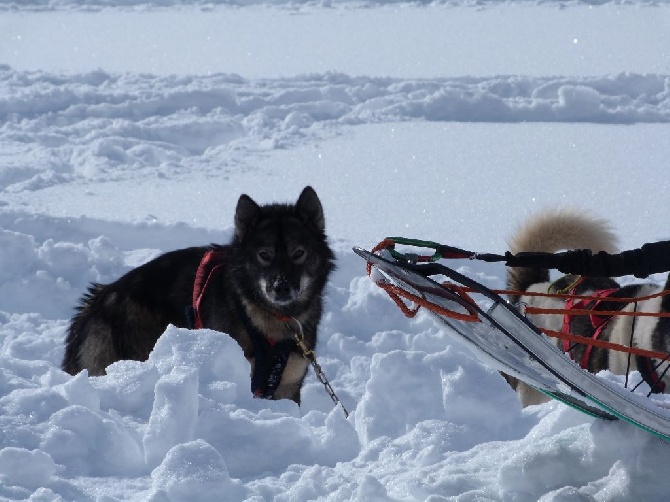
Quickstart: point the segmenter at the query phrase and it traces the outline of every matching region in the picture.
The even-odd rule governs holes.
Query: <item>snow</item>
[[[82,72],[103,68],[111,72],[203,74],[232,73],[248,78],[289,77],[306,73],[338,71],[351,75],[391,76],[418,78],[507,75],[603,75],[624,71],[639,73],[668,73],[669,42],[667,1],[656,1],[658,8],[643,8],[607,3],[596,8],[592,5],[573,5],[568,9],[558,8],[566,3],[550,0],[546,6],[524,1],[508,3],[485,1],[486,8],[458,5],[447,6],[433,4],[420,8],[408,3],[379,1],[379,5],[353,9],[347,1],[317,7],[293,2],[269,9],[267,3],[241,8],[167,8],[174,0],[156,0],[166,8],[147,10],[145,0],[124,0],[125,9],[90,11],[103,8],[110,0],[86,0],[87,10],[64,11],[71,2],[54,0],[22,0],[18,11],[0,0],[0,10],[9,9],[0,18],[0,60],[17,69],[68,70]],[[42,11],[28,15],[25,10],[31,6]],[[131,8],[136,1],[145,5]]]
[[[483,252],[504,252],[506,238],[529,214],[548,206],[577,206],[611,219],[624,249],[667,237],[670,98],[670,8],[666,2],[471,2],[241,2],[69,0],[0,1],[0,350],[0,500],[63,501],[323,500],[561,501],[665,500],[670,486],[664,474],[669,445],[627,424],[597,420],[554,402],[521,411],[517,398],[497,372],[475,361],[450,332],[423,313],[409,321],[365,275],[364,263],[350,250],[354,244],[369,248],[389,234],[429,239]],[[319,363],[351,415],[347,420],[311,372],[303,390],[303,404],[257,400],[249,393],[249,367],[236,343],[222,333],[167,328],[147,362],[120,361],[104,377],[70,376],[60,371],[65,331],[77,301],[91,281],[107,282],[164,251],[230,239],[235,202],[244,191],[260,202],[293,201],[306,184],[314,186],[324,205],[330,242],[337,252],[338,268],[329,286],[318,346]],[[459,270],[493,288],[505,285],[503,266],[457,262]]]

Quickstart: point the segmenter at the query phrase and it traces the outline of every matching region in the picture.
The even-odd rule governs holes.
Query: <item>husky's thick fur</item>
[[[275,343],[294,338],[293,334],[279,315],[294,317],[302,324],[306,344],[311,350],[316,346],[318,325],[322,314],[322,295],[329,276],[334,267],[334,256],[327,243],[323,210],[315,191],[306,186],[295,204],[273,204],[260,206],[245,194],[238,199],[235,217],[235,235],[228,246],[195,247],[169,252],[135,269],[108,285],[93,284],[81,300],[81,304],[69,327],[62,368],[71,375],[86,369],[90,375],[102,375],[109,364],[122,359],[146,360],[159,337],[168,325],[187,327],[186,308],[191,306],[196,274],[204,255],[212,248],[223,255],[219,272],[212,277],[203,295],[199,311],[203,327],[227,333],[238,342],[254,370],[256,357],[253,336],[258,333],[270,342],[268,350],[273,352]],[[297,347],[292,347],[278,386],[271,398],[285,398],[300,402],[300,390],[309,364]],[[264,365],[273,365],[272,358],[264,358]]]
[[[512,253],[527,252],[554,252],[571,249],[589,249],[593,251],[616,252],[616,238],[607,222],[574,210],[552,210],[541,213],[522,226],[508,243]],[[670,295],[630,303],[608,302],[610,297],[631,298],[646,296],[670,287],[669,282],[663,287],[656,284],[637,284],[621,287],[611,278],[584,277],[573,290],[571,287],[579,277],[567,275],[554,282],[549,282],[549,270],[536,268],[508,267],[507,285],[509,290],[546,293],[567,292],[578,295],[589,295],[595,291],[617,289],[599,303],[593,301],[588,308],[604,311],[670,312]],[[655,317],[612,316],[598,338],[623,345],[629,345],[660,352],[670,352],[670,319]],[[593,348],[586,368],[593,373],[607,369],[616,374],[624,374],[628,371],[643,370],[637,366],[642,360],[623,352]],[[517,390],[523,406],[538,404],[550,398],[514,378],[506,376],[507,381]],[[509,300],[520,305],[559,309],[565,308],[565,300],[555,298],[510,295]],[[556,331],[562,331],[564,316],[559,314],[529,316],[530,320],[539,327]],[[591,338],[594,329],[588,316],[571,316],[570,333]],[[575,361],[582,361],[586,345],[577,345],[570,352]],[[654,367],[662,361],[646,360],[645,366]],[[670,390],[670,377],[664,376],[663,382]],[[655,372],[660,375],[666,367],[665,363]],[[558,345],[563,343],[555,339],[551,339]]]

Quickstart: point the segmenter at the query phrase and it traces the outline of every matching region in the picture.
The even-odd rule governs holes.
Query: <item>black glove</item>
[[[644,244],[641,248],[625,251],[619,254],[611,254],[604,252],[593,253],[589,250],[572,250],[555,254],[547,253],[519,253],[514,255],[508,252],[505,256],[507,266],[516,267],[549,268],[556,269],[563,273],[596,277],[616,277],[626,275],[634,275],[640,279],[654,273],[670,271],[670,241],[660,241],[660,242]]]

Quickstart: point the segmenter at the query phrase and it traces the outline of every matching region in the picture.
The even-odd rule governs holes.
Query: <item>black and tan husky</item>
[[[289,317],[302,324],[306,344],[311,350],[316,347],[318,325],[322,314],[322,296],[329,276],[334,267],[334,256],[327,242],[323,209],[315,191],[306,186],[295,204],[272,204],[260,206],[245,194],[240,197],[236,206],[234,238],[227,246],[194,247],[169,252],[129,272],[111,284],[93,284],[83,297],[69,327],[62,369],[72,375],[86,369],[90,375],[103,375],[107,366],[121,359],[146,360],[159,337],[170,323],[178,327],[203,327],[227,333],[239,343],[252,368],[252,392],[259,397],[300,401],[300,390],[309,365],[293,338],[293,329],[286,324]]]
[[[551,283],[548,269],[508,267],[507,284],[509,290],[542,293],[568,293],[576,295],[601,295],[599,300],[588,300],[580,308],[592,310],[593,316],[550,314],[527,316],[536,326],[560,332],[568,330],[572,334],[601,339],[622,345],[628,345],[664,353],[670,352],[670,318],[618,316],[599,316],[598,311],[670,312],[670,296],[664,296],[627,303],[608,301],[608,298],[635,298],[654,294],[670,287],[670,278],[664,286],[649,283],[621,286],[611,278],[565,276]],[[508,242],[511,252],[553,252],[572,249],[589,249],[593,251],[616,252],[616,238],[607,222],[574,210],[549,210],[539,214],[526,223]],[[566,347],[562,341],[552,338],[555,343],[586,369],[594,373],[606,369],[620,376],[637,369],[654,392],[670,392],[670,376],[665,372],[669,363],[659,360],[633,356],[623,352],[596,348],[587,349],[587,345],[575,345]],[[523,310],[524,306],[559,309],[566,309],[564,299],[511,294],[508,298]],[[522,405],[526,406],[547,401],[549,397],[507,375],[507,380],[518,392]]]

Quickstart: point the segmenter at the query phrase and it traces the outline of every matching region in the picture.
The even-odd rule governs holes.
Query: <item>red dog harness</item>
[[[568,310],[576,309],[581,310],[589,308],[594,311],[600,303],[608,296],[617,290],[616,287],[611,289],[601,290],[591,293],[596,302],[591,306],[587,305],[594,300],[588,299],[581,299],[577,301],[574,297],[570,297],[566,300],[565,309]],[[594,330],[593,334],[591,338],[594,340],[598,339],[610,318],[596,315],[598,314],[593,313],[589,316]],[[583,369],[587,369],[593,346],[594,345],[587,345],[583,356],[580,365]],[[573,316],[565,312],[563,320],[563,333],[570,334],[570,326]],[[563,343],[563,348],[564,352],[569,353],[572,359],[570,342],[564,338]],[[583,278],[581,278],[575,283],[571,289],[571,294],[573,294],[578,285],[582,282]]]
[[[599,304],[619,288],[608,289],[595,291],[591,295],[593,299],[581,299],[577,301],[574,297],[569,297],[566,301],[565,306],[565,310],[579,309],[580,310],[589,309],[594,312],[589,315],[594,332],[591,338],[594,340],[598,339],[611,317],[612,316],[598,316],[596,310]],[[651,393],[664,393],[666,386],[655,370],[656,368],[651,358],[637,355],[636,358],[637,367],[644,381],[648,383],[651,389]],[[587,345],[581,361],[579,363],[582,369],[587,369],[590,358],[592,353],[593,345]],[[564,314],[562,331],[566,334],[570,334],[570,326],[573,316],[569,313]],[[567,339],[563,339],[562,346],[564,352],[569,354],[573,360],[570,343]],[[583,281],[582,277],[571,287],[570,294],[572,295],[579,284]],[[590,306],[589,302],[594,302]]]

